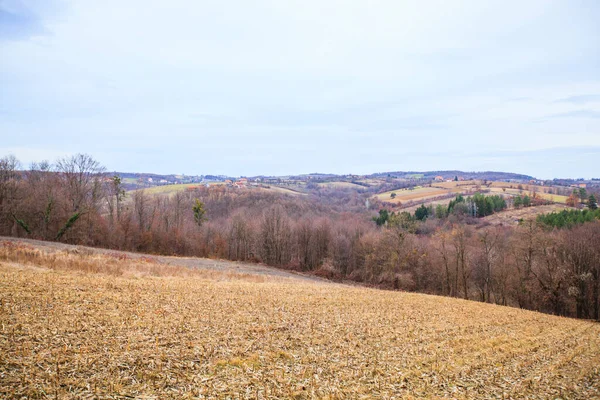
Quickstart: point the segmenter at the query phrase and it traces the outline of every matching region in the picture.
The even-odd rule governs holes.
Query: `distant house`
[[[585,183],[581,183],[577,186],[579,186],[579,188],[587,188],[587,184]]]
[[[436,181],[444,181],[444,178],[441,176],[437,176],[433,179]]]
[[[153,178],[149,178],[146,180],[150,183],[154,182],[153,181]]]

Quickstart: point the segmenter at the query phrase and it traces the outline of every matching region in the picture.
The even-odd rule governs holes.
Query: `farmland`
[[[169,185],[155,186],[150,188],[142,189],[137,190],[144,190],[148,194],[172,194],[183,191],[187,189],[197,188],[202,185],[194,182],[190,184],[175,184]]]
[[[563,398],[586,399],[600,397],[600,326],[590,322],[550,316],[517,309],[441,297],[387,291],[294,279],[181,268],[156,262],[151,258],[130,259],[115,253],[102,255],[72,247],[50,253],[30,245],[3,246],[0,256],[0,352],[0,396],[6,398],[225,398],[404,398],[441,397],[464,398]]]
[[[204,186],[204,184],[194,183],[189,184],[179,184],[156,186],[143,189],[136,189],[139,190],[143,190],[147,194],[153,195],[156,194],[170,195],[190,189],[193,189]],[[298,195],[303,193],[288,188],[276,186],[263,186],[257,187],[249,186],[245,189],[256,190],[292,195]],[[209,184],[211,186],[225,186],[225,183],[221,182],[214,182]]]
[[[415,188],[394,190],[382,193],[375,196],[379,200],[395,204],[400,204],[409,201],[420,201],[430,199],[439,196],[450,194],[450,191],[443,189],[431,187],[417,187]],[[395,197],[391,198],[393,193],[395,193]]]
[[[330,182],[326,182],[320,183],[318,185],[322,187],[334,188],[349,189],[363,189],[364,187],[360,185],[351,182],[339,181],[334,181]]]
[[[384,202],[392,204],[399,205],[411,210],[415,208],[415,203],[419,204],[423,203],[428,204],[447,204],[451,196],[459,194],[468,195],[480,191],[507,196],[527,195],[532,196],[534,195],[554,203],[565,204],[568,196],[552,193],[548,193],[554,189],[550,187],[528,184],[523,185],[497,181],[484,183],[484,181],[477,180],[467,181],[433,182],[430,186],[424,187],[420,186],[389,191],[378,194],[374,197]],[[449,197],[443,200],[435,199],[443,196]],[[393,192],[396,196],[391,198]]]

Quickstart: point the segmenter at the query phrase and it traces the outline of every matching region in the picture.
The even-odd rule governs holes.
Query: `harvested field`
[[[413,189],[400,189],[386,192],[378,194],[375,197],[382,201],[393,203],[402,203],[408,201],[416,201],[428,199],[447,194],[450,192],[444,189],[429,187],[418,187]],[[392,193],[396,194],[396,198],[391,198]]]
[[[600,324],[556,317],[516,309],[449,298],[289,280],[279,280],[189,273],[180,268],[166,273],[140,275],[134,261],[124,259],[118,270],[86,269],[86,254],[78,264],[55,258],[27,256],[37,250],[25,245],[3,246],[0,261],[0,398],[244,398],[248,399],[285,398],[553,398],[591,399],[600,397]]]

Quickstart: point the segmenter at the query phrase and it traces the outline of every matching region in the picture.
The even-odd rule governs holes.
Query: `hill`
[[[5,398],[42,397],[69,398],[279,398],[416,397],[489,398],[562,398],[587,399],[600,397],[600,325],[590,322],[550,316],[512,308],[428,295],[386,291],[265,275],[261,276],[242,273],[168,265],[148,256],[132,259],[121,253],[100,254],[89,249],[66,246],[53,250],[13,242],[0,248],[0,352],[0,394]]]

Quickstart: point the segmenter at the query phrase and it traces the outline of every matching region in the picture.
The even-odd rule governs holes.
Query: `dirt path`
[[[102,254],[122,254],[134,259],[138,258],[149,257],[159,263],[186,267],[244,274],[279,277],[321,283],[335,284],[336,283],[321,278],[292,271],[287,271],[259,264],[255,264],[223,260],[189,257],[164,256],[130,252],[99,248],[44,241],[22,238],[6,237],[0,236],[0,242],[4,241],[11,242],[21,242],[26,243],[50,252],[68,250],[76,251],[76,250]]]

